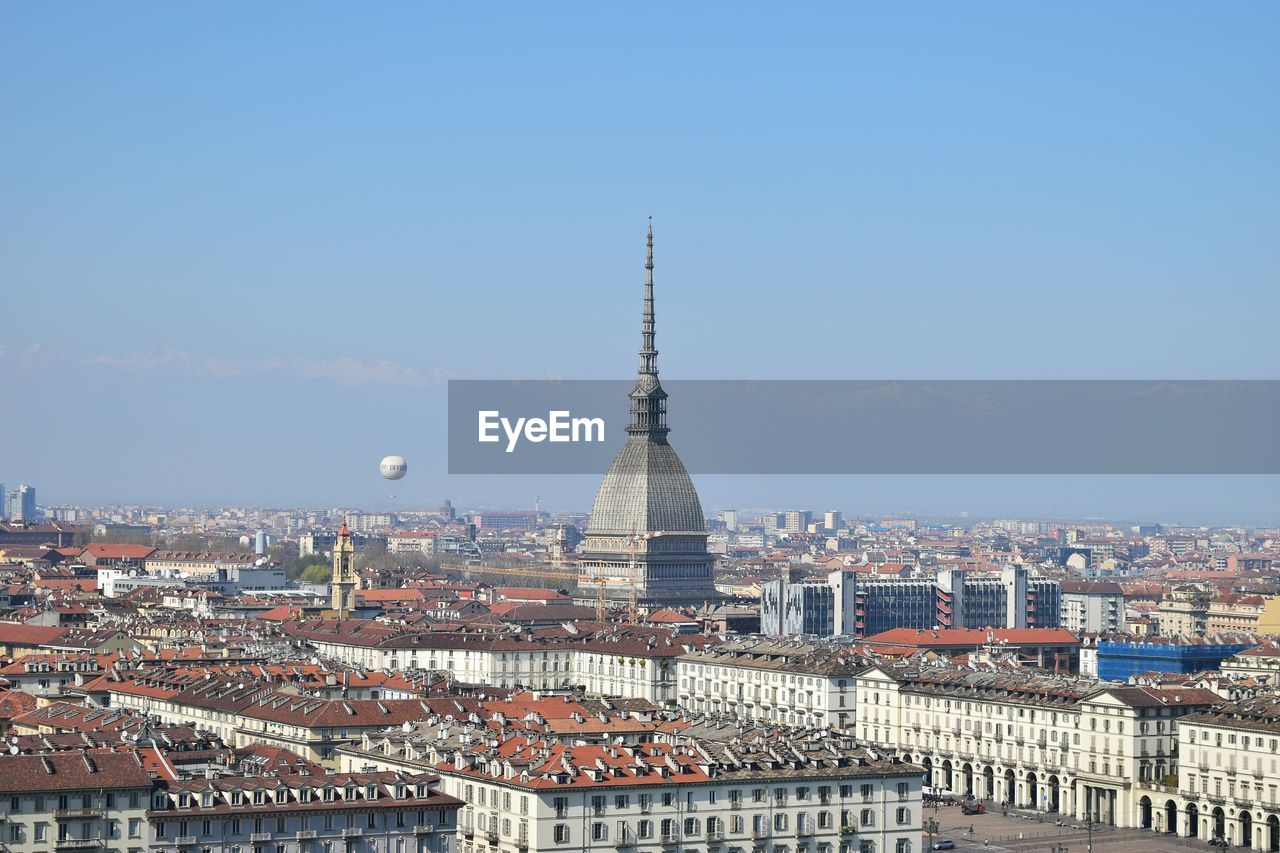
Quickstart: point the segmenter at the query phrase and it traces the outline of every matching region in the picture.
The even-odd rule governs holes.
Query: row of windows
[[[1274,738],[1264,741],[1263,736],[1255,736],[1252,745],[1259,749],[1264,747],[1264,743],[1268,741],[1270,751],[1276,752],[1280,742]],[[1214,732],[1212,738],[1216,746],[1224,746],[1224,736],[1222,732]],[[1239,735],[1239,745],[1246,747],[1250,746],[1251,735]],[[1229,733],[1225,739],[1225,743],[1231,745],[1238,745],[1237,734]],[[1205,743],[1210,742],[1211,736],[1209,730],[1201,730],[1200,735],[1200,742]],[[1195,741],[1195,734],[1193,729],[1189,738]]]
[[[117,807],[117,803],[127,803],[129,809],[138,809],[142,805],[142,794],[136,791],[119,797],[113,792],[108,791],[99,795],[87,792],[61,794],[54,796],[37,795],[27,798],[36,813],[45,812],[47,803],[52,803],[55,809],[64,810],[71,808],[88,809],[94,808],[113,809]],[[22,813],[24,804],[23,797],[15,795],[10,798],[10,812],[16,814]]]
[[[172,835],[177,837],[235,835],[241,834],[247,826],[254,833],[269,831],[283,833],[290,830],[290,823],[294,830],[321,829],[329,831],[361,825],[370,828],[377,828],[378,811],[361,815],[353,813],[338,816],[331,813],[312,816],[263,818],[259,817],[248,819],[233,818],[217,821],[207,819],[196,821],[183,820],[171,821],[156,821],[155,826],[156,837],[162,839]],[[416,812],[397,811],[387,816],[387,822],[398,828],[431,824],[442,827],[446,825],[448,813],[443,811],[429,813],[423,809]],[[134,821],[130,821],[131,831]]]
[[[817,686],[821,679],[815,677],[802,675],[783,675],[772,673],[761,673],[760,671],[748,669],[752,680],[777,680],[794,685]],[[697,674],[721,678],[741,676],[742,672],[739,668],[700,664],[681,664],[687,666]],[[842,688],[846,687],[847,679],[840,679],[836,685]]]
[[[774,802],[785,803],[791,794],[798,801],[808,801],[815,797],[820,802],[828,802],[836,789],[841,799],[848,800],[855,796],[855,785],[843,784],[834,789],[831,785],[809,786],[797,786],[793,789],[778,787],[771,790]],[[703,800],[701,795],[705,792],[705,802],[715,806],[720,800],[720,792],[713,788],[702,792],[687,789],[684,793],[685,807],[693,807]],[[865,803],[872,801],[876,791],[876,785],[864,783],[857,787],[857,793]],[[592,795],[591,808],[597,814],[603,813],[608,803],[608,795]],[[769,788],[757,787],[750,790],[751,803],[764,803],[769,795]],[[616,794],[613,799],[614,809],[628,809],[631,804],[631,794]],[[558,814],[567,814],[569,807],[569,797],[553,798],[553,806]],[[909,782],[898,782],[894,788],[900,801],[909,797],[911,788]],[[676,806],[676,791],[665,791],[660,794],[663,808]],[[743,801],[743,791],[734,789],[728,792],[728,803],[735,808]],[[652,807],[652,794],[642,793],[637,795],[636,802],[642,810]],[[503,808],[509,811],[511,801],[509,792],[504,792]],[[465,799],[472,802],[472,787],[467,785]],[[480,805],[485,805],[484,790],[481,787]],[[497,806],[496,791],[489,804]],[[522,813],[528,812],[522,803]]]
[[[712,838],[725,834],[740,835],[746,832],[745,816],[735,815],[726,820],[716,817],[709,817],[704,820],[694,817],[685,817],[682,822],[672,818],[663,819],[656,825],[652,820],[639,820],[633,829],[623,821],[616,825],[616,838],[621,841],[653,839],[656,827],[663,839],[692,838],[702,835]],[[756,837],[768,836],[773,832],[787,832],[790,828],[790,817],[787,813],[773,814],[772,822],[763,814],[752,815],[751,832]],[[836,829],[834,814],[825,811],[817,813],[816,819],[803,813],[796,816],[796,830],[802,833]],[[847,810],[841,812],[840,831],[851,832],[858,828],[874,828],[876,824],[875,811],[863,808],[854,824],[853,813]],[[606,821],[594,821],[590,825],[591,842],[609,841],[610,826]],[[568,823],[560,823],[553,826],[553,838],[558,845],[572,843],[572,829]],[[901,806],[895,813],[896,824],[900,827],[911,825],[911,809]],[[509,820],[503,820],[503,834],[510,835],[511,828]],[[528,831],[523,822],[520,828],[522,837]]]
[[[98,838],[98,829],[93,821],[85,821],[80,824],[78,834],[73,829],[73,825],[61,820],[57,825],[56,835],[58,842],[76,840],[92,840]],[[34,842],[43,842],[49,840],[50,823],[38,822],[31,825],[31,833]],[[120,822],[115,820],[107,820],[102,825],[102,837],[108,839],[120,839]],[[15,843],[25,843],[25,827],[17,822],[9,824],[8,841]],[[141,838],[143,821],[139,818],[128,820],[128,838]]]

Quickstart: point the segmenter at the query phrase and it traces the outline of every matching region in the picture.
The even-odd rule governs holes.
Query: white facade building
[[[1176,722],[1183,716],[1212,707],[1221,699],[1209,689],[1128,686],[1090,680],[1008,672],[983,672],[939,667],[871,666],[858,677],[857,734],[864,743],[879,745],[928,768],[932,783],[953,792],[1071,816],[1126,827],[1140,826],[1137,787],[1179,774]]]
[[[747,638],[689,653],[679,658],[679,705],[690,711],[726,715],[736,719],[767,721],[788,725],[843,729],[853,725],[855,709],[855,677],[862,665],[847,646]]]

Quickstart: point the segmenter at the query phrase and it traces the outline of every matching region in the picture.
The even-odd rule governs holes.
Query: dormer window
[[[190,806],[190,795],[186,792],[179,793],[178,804],[180,808],[186,808]]]
[[[335,790],[332,788],[323,788],[322,799],[325,802],[330,802],[334,801]]]
[[[201,806],[204,808],[212,807],[213,803],[213,791],[204,791],[201,795]]]
[[[236,789],[231,792],[231,802],[233,806],[239,806],[243,804],[243,791]]]
[[[378,793],[378,788],[374,785],[368,785],[366,788],[366,800],[373,800],[377,799]]]
[[[264,792],[259,789],[253,791],[253,805],[259,805],[263,804],[264,800]]]
[[[298,790],[298,799],[300,803],[311,803],[312,795],[311,789],[305,787]]]
[[[407,795],[407,791],[406,787],[402,784],[397,784],[395,790],[395,799],[404,799]]]

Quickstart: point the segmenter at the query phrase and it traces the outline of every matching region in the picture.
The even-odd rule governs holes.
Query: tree
[[[330,568],[323,564],[313,563],[306,566],[301,575],[301,578],[304,582],[314,584],[323,584],[328,582],[332,576]]]

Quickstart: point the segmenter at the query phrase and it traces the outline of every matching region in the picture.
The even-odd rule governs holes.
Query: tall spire
[[[657,351],[655,347],[655,332],[653,274],[653,234],[652,217],[650,217],[647,236],[646,275],[643,306],[642,329],[642,344],[640,352],[640,374],[657,375]]]
[[[630,395],[630,418],[627,430],[629,435],[643,435],[652,440],[664,443],[668,428],[666,424],[666,393],[662,388],[658,378],[653,286],[653,238],[652,217],[650,217],[647,235],[646,269],[642,321],[642,342],[640,352],[640,361],[636,385]]]

